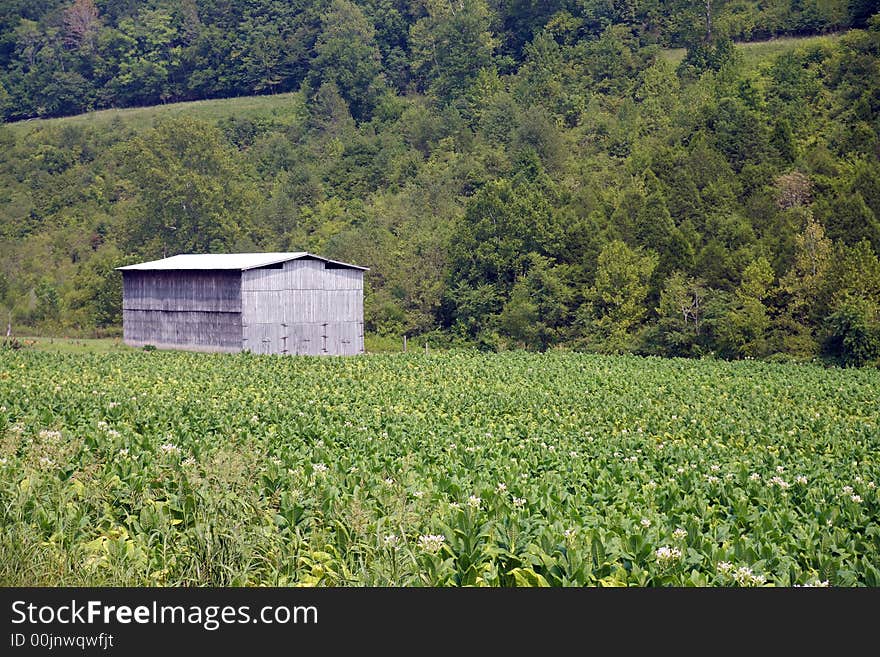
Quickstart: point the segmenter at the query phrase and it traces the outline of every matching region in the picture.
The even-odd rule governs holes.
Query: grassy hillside
[[[750,68],[758,68],[763,64],[771,61],[783,53],[802,48],[829,46],[839,40],[846,32],[840,32],[834,34],[800,37],[780,37],[762,41],[740,42],[736,44],[736,49],[743,59],[744,63]],[[666,60],[677,66],[686,56],[686,48],[667,48],[662,51],[661,56]]]
[[[828,36],[743,44],[690,51],[682,68],[674,64],[683,53],[639,44],[624,28],[609,29],[596,39],[568,43],[549,34],[537,35],[515,68],[490,67],[437,79],[457,93],[453,103],[436,88],[399,93],[370,86],[373,106],[367,119],[333,80],[294,93],[164,105],[13,124],[0,128],[0,303],[16,327],[33,327],[33,335],[99,336],[121,324],[119,265],[178,252],[304,250],[370,266],[365,297],[365,330],[396,351],[403,335],[423,337],[433,346],[472,344],[488,349],[567,347],[592,351],[694,356],[711,353],[734,358],[785,355],[808,360],[825,353],[855,365],[880,357],[880,202],[877,119],[880,21],[869,29]],[[820,263],[806,247],[816,243]],[[695,302],[697,315],[680,311]]]
[[[168,118],[183,115],[205,121],[214,122],[231,117],[253,120],[268,120],[281,125],[289,125],[295,122],[297,116],[301,116],[304,110],[301,94],[296,92],[271,95],[252,96],[174,103],[144,107],[102,110],[66,117],[43,119],[32,119],[6,123],[7,128],[18,138],[33,130],[49,127],[73,126],[98,130],[110,130],[121,124],[134,131],[140,131],[154,126],[158,118]]]
[[[33,130],[49,127],[72,126],[99,129],[108,129],[121,123],[130,129],[138,132],[154,126],[158,119],[183,115],[206,121],[215,122],[232,117],[242,120],[268,120],[280,125],[292,125],[304,116],[306,111],[302,95],[298,92],[194,101],[134,108],[102,110],[66,117],[17,121],[5,124],[16,137],[20,137]],[[761,41],[737,43],[736,48],[748,68],[757,68],[785,52],[808,47],[829,46],[839,40],[845,32],[827,35],[802,37],[785,37]],[[687,54],[685,48],[668,48],[661,52],[661,58],[677,66]]]

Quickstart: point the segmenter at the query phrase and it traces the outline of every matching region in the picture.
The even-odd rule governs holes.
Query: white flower
[[[658,485],[654,480],[649,480],[646,485],[647,488],[652,489],[656,489]]]
[[[808,482],[807,476],[799,475],[795,477],[795,482],[799,484],[806,485]]]
[[[114,437],[118,437],[121,435],[119,431],[112,429],[108,429],[107,432],[109,436]]]
[[[127,448],[121,448],[118,453],[119,456],[123,456],[124,457],[129,455],[129,449]]]
[[[753,481],[757,481],[761,479],[761,476],[757,473],[754,472],[749,475],[749,479]]]
[[[846,495],[853,493],[853,487],[848,485],[843,487],[842,492]]]
[[[443,535],[426,534],[428,535],[420,535],[418,538],[418,546],[424,551],[432,554],[436,554],[441,549],[447,538]]]
[[[119,405],[119,403],[114,401],[110,401],[108,405],[109,408],[114,408]]]
[[[679,548],[666,546],[662,546],[655,551],[655,557],[661,566],[667,566],[681,559],[682,553]]]
[[[321,462],[313,463],[312,466],[314,472],[323,474],[329,470],[328,466]]]
[[[384,481],[385,485],[389,486],[393,486],[395,482],[394,483],[394,478],[388,477],[384,479]]]
[[[851,500],[855,503],[860,503],[862,502],[862,498],[859,494],[855,494],[851,496]]]
[[[715,464],[713,464],[710,466],[710,470],[714,472],[718,472],[721,469],[719,465]]]
[[[717,564],[717,570],[722,573],[727,573],[731,571],[734,567],[731,562],[722,561]]]
[[[259,419],[257,415],[252,415],[250,419],[250,420],[252,423],[256,423],[260,420]]]
[[[108,428],[108,423],[104,421],[98,421],[97,426],[97,428],[103,430]]]
[[[461,509],[461,505],[457,502],[453,501],[448,503],[450,504],[449,505],[452,509],[459,510]]]
[[[480,509],[482,501],[480,497],[474,495],[470,495],[467,501],[468,506],[475,509]]]
[[[182,461],[182,465],[188,467],[195,466],[196,464],[196,460],[192,457],[188,457]]]
[[[783,489],[788,488],[790,484],[778,476],[774,476],[768,481],[768,485],[775,485]]]
[[[413,496],[418,499],[424,498],[423,497],[425,493],[423,492],[425,491],[418,490],[413,492]]]
[[[776,469],[777,472],[781,474],[782,473],[785,471],[785,467],[783,466],[777,466]]]
[[[641,526],[647,528],[651,526],[651,520],[647,518],[642,518],[640,521]]]
[[[0,466],[4,466],[7,465],[8,461],[7,458],[3,457],[5,458],[0,458]]]
[[[563,534],[566,539],[572,539],[577,531],[573,528],[569,528],[569,529],[564,530]]]
[[[524,498],[516,497],[514,496],[512,502],[513,500],[514,507],[519,508],[525,507],[524,506],[527,500]]]
[[[166,443],[160,446],[161,451],[167,454],[174,453],[179,453],[180,451],[179,447],[171,443]]]
[[[872,490],[876,488],[876,483],[873,481],[871,481],[867,483],[867,487]]]
[[[717,476],[712,475],[707,475],[706,479],[708,483],[716,483],[720,480]]]
[[[40,438],[47,439],[61,439],[61,432],[59,431],[42,429],[38,434]]]
[[[675,471],[679,474],[683,474],[685,471],[686,470],[682,467],[678,467]]]
[[[676,528],[673,533],[673,538],[677,540],[681,540],[687,537],[688,533],[685,529],[681,528]]]
[[[505,483],[501,482],[497,484],[496,490],[501,493],[505,492],[507,490],[507,486]]]
[[[393,533],[384,536],[383,543],[385,547],[396,548],[400,545],[400,537]]]
[[[569,451],[569,456],[572,458],[576,458],[578,457],[578,453],[575,451]]]
[[[816,581],[806,583],[802,586],[806,588],[815,587],[820,587],[824,588],[829,587],[829,580],[814,580]],[[802,587],[799,585],[795,585],[795,587]]]
[[[746,566],[742,566],[734,571],[732,575],[733,579],[741,586],[752,586],[762,584],[766,581],[765,576],[754,574],[751,568]]]
[[[50,458],[44,456],[39,459],[39,463],[41,467],[45,467],[46,468],[50,467],[54,465],[54,461]]]

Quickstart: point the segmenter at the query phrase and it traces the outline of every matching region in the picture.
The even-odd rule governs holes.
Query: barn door
[[[273,343],[272,334],[267,324],[251,324],[242,326],[242,350],[247,350],[255,354],[265,354],[276,353]]]

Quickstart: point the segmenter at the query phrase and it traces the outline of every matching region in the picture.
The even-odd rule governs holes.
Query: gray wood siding
[[[359,290],[291,290],[275,291],[259,290],[243,292],[242,301],[243,316],[246,323],[294,323],[357,322],[363,318],[363,292]]]
[[[356,355],[364,352],[363,327],[362,322],[339,322],[335,323],[256,323],[243,325],[242,349],[261,354],[335,355]]]
[[[241,347],[242,326],[240,313],[200,311],[178,311],[123,309],[123,322],[124,342],[131,346],[153,345],[159,348],[172,348],[205,351],[239,351]]]
[[[249,270],[242,273],[242,292],[260,290],[274,291],[285,290],[342,290],[363,289],[363,271],[349,268],[326,268],[323,261],[304,258],[286,262],[282,269],[264,268]]]
[[[241,312],[241,271],[125,271],[123,277],[123,309],[140,310]]]
[[[364,352],[363,333],[363,271],[349,268],[326,268],[323,261],[303,258],[285,263],[283,268],[265,268],[246,271],[242,273],[242,348],[255,353],[279,353],[313,355],[354,355]]]

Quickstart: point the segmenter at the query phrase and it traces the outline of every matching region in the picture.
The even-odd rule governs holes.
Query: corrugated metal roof
[[[313,258],[346,267],[362,270],[369,268],[332,260],[306,252],[269,252],[266,253],[206,254],[182,254],[162,259],[115,268],[121,270],[247,270],[306,257]]]

